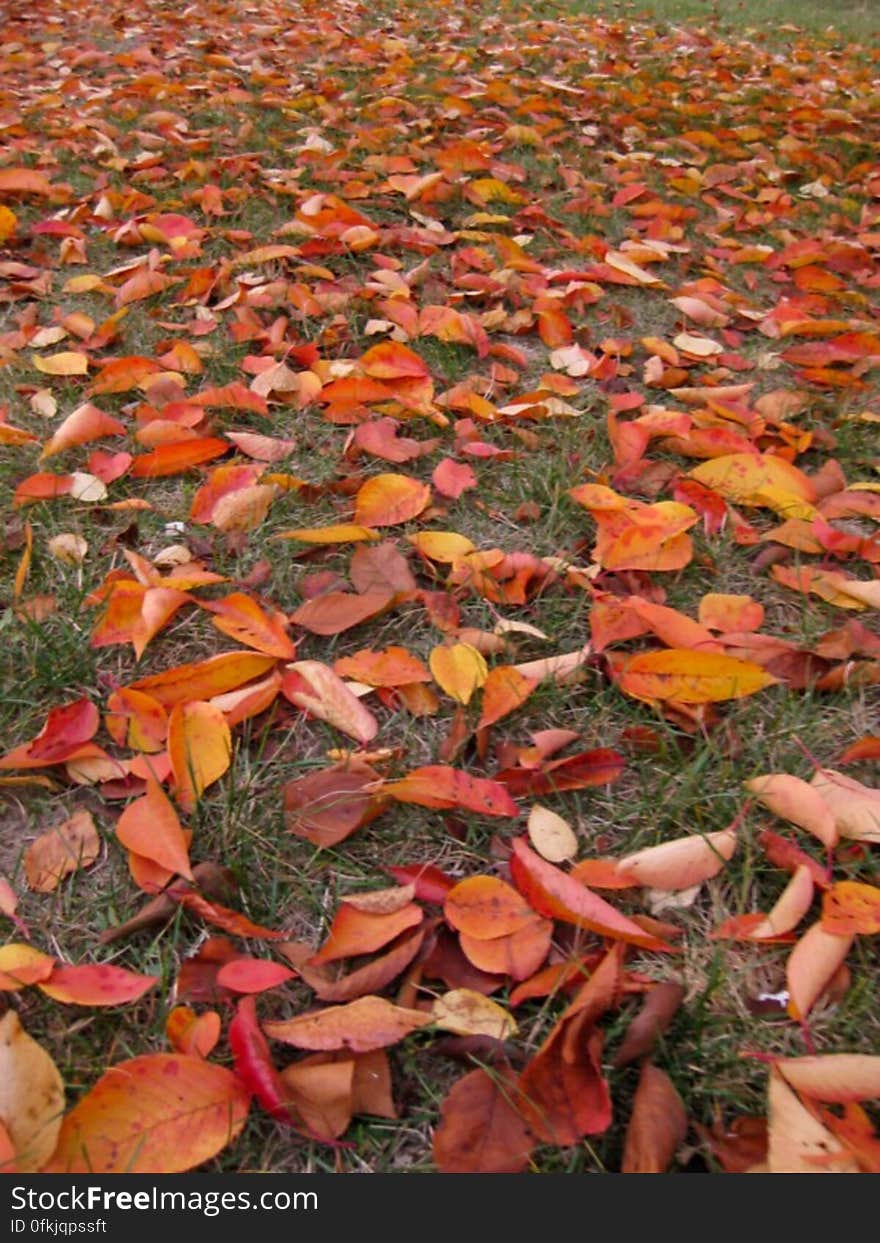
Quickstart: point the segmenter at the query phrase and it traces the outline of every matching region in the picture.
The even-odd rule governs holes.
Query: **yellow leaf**
[[[0,243],[4,243],[14,234],[17,223],[17,218],[14,212],[10,209],[3,205],[0,205]]]
[[[226,772],[231,761],[231,733],[225,718],[218,708],[204,700],[177,704],[170,712],[168,726],[168,752],[174,779],[176,797],[181,807],[188,812],[193,810],[203,790]]]
[[[459,643],[449,646],[439,646],[434,648],[429,657],[429,665],[434,679],[443,690],[458,702],[467,705],[475,692],[484,684],[488,676],[488,669],[482,654],[474,647],[466,643]]]
[[[408,537],[409,541],[423,555],[434,561],[453,564],[476,550],[474,544],[466,537],[455,532],[425,531]]]
[[[33,363],[37,370],[45,374],[60,376],[84,375],[88,373],[89,360],[87,356],[80,352],[64,351],[47,357],[32,355]]]
[[[328,544],[368,541],[380,539],[379,533],[372,529],[355,523],[341,523],[315,528],[302,528],[286,530],[277,533],[271,538],[297,540],[305,543]]]
[[[77,565],[82,563],[88,551],[87,541],[80,535],[73,533],[60,533],[50,539],[47,546],[51,555],[64,564]]]
[[[620,687],[625,693],[643,701],[666,700],[690,704],[706,703],[746,697],[778,681],[755,663],[715,653],[704,653],[688,649],[666,649],[637,655],[628,661],[618,679]]]
[[[60,1131],[64,1109],[64,1085],[56,1065],[47,1052],[25,1032],[15,1011],[10,1009],[0,1020],[0,1121],[10,1137],[15,1155],[15,1172],[28,1173],[38,1172],[53,1154]]]
[[[432,1016],[436,1026],[459,1035],[482,1035],[501,1040],[509,1039],[517,1030],[515,1021],[507,1010],[481,993],[465,988],[450,991],[434,1001]]]
[[[704,462],[689,472],[690,477],[737,504],[748,506],[764,506],[785,513],[787,517],[803,516],[816,499],[815,487],[804,473],[780,457],[770,454],[737,453],[715,458]],[[809,504],[802,511],[793,513],[794,500],[798,499]]]

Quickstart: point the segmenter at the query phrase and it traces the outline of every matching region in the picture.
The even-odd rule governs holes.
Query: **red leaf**
[[[657,937],[652,936],[609,904],[558,868],[542,859],[529,847],[525,838],[514,839],[511,872],[514,883],[533,908],[544,917],[563,921],[607,937],[638,945],[646,949],[671,951],[672,947]]]
[[[496,781],[474,777],[463,771],[440,765],[430,765],[413,770],[402,779],[383,783],[382,793],[400,802],[411,803],[430,808],[445,809],[459,808],[480,814],[496,816],[516,816],[518,812],[515,804],[505,788]]]
[[[158,982],[159,976],[144,976],[110,964],[73,966],[56,966],[48,978],[38,982],[38,987],[54,1000],[65,1003],[86,1006],[113,1006],[135,1001]]]

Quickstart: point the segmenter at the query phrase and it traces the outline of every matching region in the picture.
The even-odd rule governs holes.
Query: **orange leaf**
[[[219,601],[206,602],[203,606],[213,614],[213,623],[218,630],[267,655],[286,660],[295,659],[296,645],[286,634],[287,621],[283,614],[275,611],[268,612],[249,596],[236,591]]]
[[[353,523],[340,523],[323,527],[290,529],[275,533],[271,538],[297,540],[304,543],[330,544],[369,541],[381,539],[379,533],[365,526]]]
[[[360,593],[333,591],[318,596],[302,605],[290,615],[290,620],[312,633],[326,636],[338,634],[384,612],[394,598],[388,593],[380,590]]]
[[[759,629],[764,619],[764,607],[750,596],[715,593],[707,593],[700,601],[698,617],[701,624],[709,629],[724,632],[751,632]]]
[[[228,770],[231,760],[231,733],[223,713],[210,702],[194,701],[175,705],[169,716],[167,745],[174,783],[175,796],[183,809],[189,813],[194,809],[204,789],[220,778]]]
[[[761,803],[776,815],[812,833],[828,848],[833,848],[839,838],[833,814],[820,793],[815,787],[793,775],[778,773],[754,778],[745,782],[746,788],[758,798]]]
[[[54,969],[55,959],[26,944],[12,942],[0,947],[0,991],[15,991],[48,978]]]
[[[38,982],[37,986],[52,999],[63,1003],[85,1006],[114,1006],[135,1001],[159,981],[159,976],[145,976],[111,964],[73,966],[61,965],[55,966],[50,976]]]
[[[360,365],[365,375],[381,380],[391,380],[429,377],[430,372],[425,362],[413,351],[407,347],[396,342],[387,342],[372,347],[360,358]]]
[[[91,384],[90,391],[93,395],[126,392],[139,385],[149,375],[163,371],[162,365],[154,360],[143,356],[126,356],[113,359],[104,365]]]
[[[422,909],[414,903],[408,903],[398,910],[385,913],[376,913],[360,910],[343,900],[335,916],[327,939],[322,946],[309,960],[309,965],[316,966],[343,958],[352,957],[373,952],[382,948],[403,932],[421,923],[423,916]]]
[[[286,828],[291,832],[323,848],[336,845],[376,816],[384,803],[371,792],[378,778],[377,772],[365,765],[356,768],[337,765],[288,782],[283,789]]]
[[[378,992],[399,976],[402,971],[410,964],[419,952],[425,937],[425,925],[416,927],[400,936],[385,953],[344,975],[331,977],[327,970],[305,963],[300,968],[300,973],[304,981],[313,989],[320,1000],[337,1003],[344,1003]]]
[[[429,505],[431,497],[431,486],[408,476],[391,473],[377,475],[364,483],[358,491],[355,501],[355,522],[366,527],[382,527],[406,522],[420,514]]]
[[[567,1013],[556,1025],[543,1045],[527,1065],[518,1081],[518,1103],[528,1127],[540,1141],[561,1146],[577,1145],[584,1136],[603,1133],[612,1121],[612,1105],[608,1086],[601,1072],[602,1034],[594,1028],[595,1015],[588,1010],[572,1014]]]
[[[127,805],[117,823],[116,830],[118,840],[130,851],[152,861],[169,872],[192,879],[186,838],[175,809],[155,779],[147,778],[145,794]]]
[[[126,687],[112,693],[108,699],[104,721],[106,730],[117,744],[144,753],[154,753],[163,749],[167,733],[167,714],[162,704],[150,696]]]
[[[811,784],[820,795],[832,813],[839,835],[850,839],[880,844],[880,791],[867,786],[854,779],[830,769],[819,769],[813,776]]]
[[[507,976],[516,981],[524,980],[532,976],[543,964],[551,947],[553,934],[553,922],[536,916],[531,911],[533,917],[530,923],[509,934],[486,939],[460,933],[459,940],[462,951],[470,962],[479,969],[494,975]]]
[[[0,169],[0,195],[32,194],[39,196],[51,196],[53,189],[45,174],[37,170],[29,168],[16,166]]]
[[[153,478],[179,474],[195,466],[214,459],[229,451],[229,442],[215,438],[198,438],[191,440],[159,445],[153,452],[135,457],[131,469],[131,476],[135,478]]]
[[[126,431],[125,425],[101,411],[90,403],[85,403],[72,412],[55,431],[40,453],[40,461],[70,448],[107,436],[124,435]]]
[[[684,1140],[688,1129],[687,1114],[682,1100],[668,1076],[647,1061],[643,1066],[626,1133],[621,1173],[645,1174],[666,1172],[678,1148]]]
[[[181,1054],[148,1054],[121,1063],[107,1071],[64,1119],[58,1146],[46,1172],[61,1173],[176,1173],[194,1168],[217,1154],[240,1134],[248,1113],[250,1095],[237,1076],[229,1070],[198,1058]]]
[[[442,1173],[466,1174],[519,1173],[526,1169],[535,1142],[514,1104],[516,1097],[516,1083],[508,1067],[491,1073],[481,1069],[473,1070],[455,1083],[441,1106],[440,1121],[433,1136],[433,1153],[435,1164]]]
[[[221,1020],[219,1014],[212,1010],[198,1015],[188,1006],[179,1005],[169,1012],[166,1021],[166,1036],[175,1052],[202,1058],[207,1058],[216,1045],[221,1031]]]
[[[771,910],[764,918],[757,921],[742,932],[743,939],[754,940],[774,939],[788,933],[797,926],[811,906],[814,892],[814,884],[811,870],[805,866],[800,866],[795,871],[785,889]],[[722,928],[713,935],[718,936],[722,934]]]
[[[826,931],[819,922],[814,924],[802,935],[789,956],[786,967],[787,984],[789,993],[788,1012],[794,1020],[804,1020],[846,958],[854,938],[853,934],[839,936]]]
[[[287,666],[282,685],[282,692],[288,700],[317,718],[326,722],[363,744],[370,742],[378,733],[378,723],[371,713],[352,693],[330,668],[317,660],[295,662]]]
[[[127,689],[141,692],[149,695],[167,709],[189,700],[206,700],[235,689],[266,673],[275,663],[276,658],[241,650],[221,654],[203,661],[177,666],[160,674],[149,676],[131,683]]]
[[[460,881],[445,895],[444,914],[449,924],[460,932],[477,939],[486,940],[508,936],[536,922],[535,912],[523,899],[517,891],[501,879],[490,876],[473,876]]]
[[[533,852],[522,837],[514,840],[511,873],[516,886],[537,913],[549,919],[557,919],[611,938],[638,945],[646,949],[671,950],[665,942],[651,935],[581,884]]]
[[[387,1047],[397,1043],[413,1032],[434,1022],[430,1014],[397,1006],[378,996],[368,996],[346,1004],[309,1012],[284,1021],[263,1024],[267,1036],[300,1048],[317,1050],[348,1049],[357,1053]]]
[[[334,670],[340,677],[353,679],[374,687],[395,687],[430,681],[430,674],[422,662],[403,647],[391,646],[381,651],[363,650],[337,660],[334,665]]]
[[[64,877],[94,862],[100,851],[100,840],[91,813],[85,810],[79,810],[68,820],[43,834],[27,847],[24,857],[25,872],[29,888],[44,893],[53,891]]]
[[[837,882],[823,897],[823,907],[821,923],[826,932],[838,935],[849,935],[853,934],[868,935],[880,933],[880,887],[852,881]]]
[[[75,755],[96,733],[100,720],[96,707],[88,700],[83,698],[66,705],[51,709],[39,734],[30,742],[22,745],[0,758],[0,770],[14,768],[39,768],[63,762]]]
[[[477,728],[482,729],[491,726],[523,704],[538,684],[538,679],[526,676],[514,666],[497,666],[488,673],[483,685],[482,711]]]
[[[849,1157],[845,1148],[835,1137],[799,1100],[779,1070],[771,1068],[768,1084],[768,1139],[767,1172],[772,1173],[796,1173],[805,1174],[858,1172],[856,1163]]]
[[[644,701],[667,700],[688,704],[701,704],[745,697],[777,683],[777,679],[754,663],[715,653],[707,653],[684,649],[670,649],[639,654],[626,661],[617,683],[625,693]]]
[[[880,1098],[880,1057],[863,1054],[827,1054],[777,1060],[774,1065],[790,1087],[802,1095],[825,1102],[840,1103]]]
[[[263,523],[277,494],[277,489],[273,484],[257,484],[231,491],[219,498],[213,506],[210,520],[212,525],[224,533],[253,531]]]
[[[233,958],[221,967],[217,975],[217,984],[233,992],[243,994],[254,994],[273,989],[296,977],[296,972],[272,960],[249,957]]]
[[[704,462],[688,473],[690,477],[740,506],[766,506],[773,509],[781,509],[786,517],[809,516],[807,512],[795,511],[796,502],[807,503],[807,510],[816,499],[815,487],[805,474],[781,457],[768,453],[734,453]],[[786,498],[790,498],[790,503],[786,506]]]
[[[737,842],[736,829],[730,828],[704,835],[694,834],[667,842],[625,856],[618,861],[619,870],[643,886],[666,890],[677,890],[690,888],[718,874],[736,850]]]
[[[413,770],[402,779],[383,783],[382,793],[400,802],[411,803],[430,808],[445,809],[459,808],[480,814],[498,816],[517,816],[517,808],[507,790],[496,781],[474,777],[463,771],[440,765],[430,765]]]
[[[325,1054],[316,1054],[287,1067],[279,1073],[286,1091],[286,1103],[302,1121],[308,1132],[319,1140],[330,1142],[347,1131],[353,1112],[354,1059],[327,1062]]]

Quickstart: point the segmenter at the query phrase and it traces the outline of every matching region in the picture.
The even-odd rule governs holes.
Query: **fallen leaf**
[[[529,839],[533,847],[542,858],[552,863],[560,863],[575,857],[578,849],[577,837],[569,824],[562,816],[536,803],[530,810],[527,828]]]
[[[24,853],[25,874],[29,888],[42,893],[53,892],[65,876],[91,865],[97,858],[100,852],[100,840],[91,813],[85,810],[79,810],[68,820],[48,831],[29,844]]]
[[[230,729],[222,712],[212,704],[204,701],[177,703],[171,710],[168,720],[167,746],[173,776],[175,797],[185,812],[192,812],[205,789],[224,775],[230,765],[232,746]]]
[[[64,1118],[57,1147],[45,1173],[178,1173],[196,1167],[217,1154],[240,1134],[248,1115],[250,1094],[233,1072],[194,1056],[158,1053],[139,1056],[111,1067]]]
[[[793,1173],[808,1174],[857,1172],[858,1167],[838,1140],[798,1099],[779,1070],[771,1068],[768,1083],[768,1141],[767,1172],[772,1173]]]
[[[854,938],[853,934],[840,936],[827,932],[819,922],[814,924],[802,935],[789,956],[786,966],[786,976],[789,995],[788,1012],[794,1020],[804,1021],[815,1003],[819,999],[846,958]]]
[[[687,1114],[682,1100],[669,1077],[661,1070],[647,1062],[643,1065],[626,1132],[621,1172],[633,1174],[665,1173],[686,1136],[688,1127]]]
[[[44,1048],[27,1034],[14,1010],[9,1010],[0,1019],[0,1120],[11,1142],[15,1170],[8,1169],[0,1157],[0,1172],[34,1173],[42,1169],[54,1152],[61,1128],[64,1108],[64,1085],[56,1065]]]
[[[413,1032],[432,1023],[431,1014],[396,1006],[381,997],[367,996],[346,1004],[309,1012],[284,1021],[264,1023],[264,1030],[269,1037],[305,1049],[319,1050],[348,1049],[355,1053],[366,1052],[395,1044]]]
[[[327,722],[364,745],[371,741],[378,732],[378,723],[373,715],[353,694],[330,668],[319,661],[310,660],[297,662],[287,665],[282,683],[282,692],[288,700],[317,718]]]
[[[530,849],[522,837],[513,840],[513,856],[511,862],[511,872],[515,885],[537,913],[549,919],[558,919],[601,935],[655,950],[671,950],[670,946],[660,939],[651,935],[580,883],[542,859]]]
[[[135,854],[151,860],[171,873],[192,879],[187,841],[176,811],[156,780],[147,777],[145,794],[127,805],[117,823],[116,834],[122,845]]]
[[[133,1002],[158,983],[159,977],[139,974],[111,964],[68,966],[63,964],[54,966],[52,972],[48,977],[37,982],[37,986],[48,996],[58,1002],[83,1006],[113,1006]]]
[[[699,884],[718,874],[733,855],[737,846],[737,835],[735,827],[703,835],[693,834],[623,856],[617,863],[621,872],[641,885],[664,890],[683,890]]]
[[[464,988],[451,991],[435,999],[432,1009],[433,1021],[440,1029],[463,1035],[484,1035],[499,1040],[506,1040],[516,1033],[516,1024],[509,1012],[497,1003],[477,992]]]
[[[441,1106],[440,1121],[433,1136],[433,1158],[441,1173],[463,1174],[519,1173],[526,1169],[535,1141],[516,1107],[516,1082],[508,1067],[491,1072],[481,1069],[473,1070],[455,1083]]]
[[[699,652],[687,649],[668,649],[640,654],[628,659],[618,677],[618,683],[624,692],[642,701],[668,700],[688,704],[712,703],[748,696],[776,683],[777,679],[752,662],[716,653]]]

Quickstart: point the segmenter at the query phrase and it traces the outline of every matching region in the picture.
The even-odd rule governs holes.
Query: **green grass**
[[[763,264],[728,265],[722,244],[782,246],[828,233],[844,244],[875,228],[865,174],[880,140],[869,109],[878,14],[865,0],[828,7],[815,0],[623,3],[470,4],[437,34],[434,10],[380,3],[352,17],[354,33],[342,40],[320,27],[321,61],[313,59],[315,13],[280,2],[267,14],[286,35],[268,37],[255,68],[233,27],[204,30],[167,69],[169,85],[132,90],[125,55],[141,39],[109,36],[104,11],[88,12],[72,39],[111,58],[71,77],[70,96],[109,121],[119,157],[95,168],[94,137],[67,141],[69,113],[27,106],[14,161],[32,167],[50,153],[53,174],[91,205],[98,174],[119,197],[135,188],[156,200],[119,210],[127,222],[152,210],[182,212],[206,228],[202,255],[167,264],[174,276],[220,264],[224,283],[201,303],[178,301],[179,288],[134,304],[100,357],[154,353],[158,342],[178,336],[206,346],[204,374],[186,378],[187,393],[241,379],[283,317],[275,357],[314,341],[323,360],[351,362],[379,340],[365,325],[383,314],[374,284],[377,265],[414,273],[413,301],[489,315],[489,340],[522,349],[527,365],[507,382],[468,346],[423,336],[410,343],[429,366],[438,394],[472,379],[497,407],[536,387],[551,361],[527,315],[535,295],[528,273],[506,273],[493,238],[525,234],[526,253],[552,270],[580,269],[641,232],[638,216],[612,202],[623,167],[679,212],[665,291],[605,284],[601,300],[570,311],[577,340],[592,351],[609,336],[631,342],[630,370],[610,387],[579,380],[571,417],[475,422],[480,438],[511,456],[471,459],[480,486],[426,518],[382,531],[408,557],[422,588],[442,590],[447,568],[430,575],[403,537],[423,528],[460,531],[478,547],[590,565],[596,525],[568,490],[615,473],[605,424],[610,392],[629,386],[656,404],[676,404],[665,390],[643,385],[644,337],[673,338],[687,323],[669,300],[686,281],[715,281],[765,311],[797,291]],[[321,408],[272,405],[269,418],[222,408],[209,413],[204,434],[244,429],[297,439],[294,453],[276,467],[309,485],[279,494],[261,528],[241,538],[189,520],[191,501],[207,470],[152,481],[125,477],[110,485],[110,502],[148,500],[151,509],[115,509],[60,500],[13,509],[13,489],[34,470],[83,471],[91,444],[39,463],[37,446],[0,448],[0,681],[0,750],[34,737],[50,708],[84,695],[102,706],[114,686],[234,647],[199,610],[184,608],[135,663],[130,646],[90,647],[96,612],[83,603],[131,549],[149,558],[181,542],[227,581],[195,594],[217,600],[259,571],[258,595],[290,614],[322,574],[349,577],[351,546],[310,548],[270,538],[281,530],[347,520],[361,479],[389,470],[427,479],[440,457],[456,454],[456,408],[444,428],[423,417],[402,418],[400,435],[441,441],[438,451],[400,466],[344,452],[350,428],[324,419]],[[619,746],[628,764],[614,785],[541,797],[573,824],[582,857],[616,855],[729,824],[744,806],[743,781],[771,770],[811,776],[800,743],[827,765],[853,740],[877,731],[877,688],[853,684],[832,695],[777,687],[721,707],[714,727],[701,729],[621,693],[597,657],[567,686],[545,683],[493,732],[493,742],[525,747],[536,730],[573,729],[580,747]],[[107,960],[160,978],[137,1005],[107,1011],[59,1006],[31,988],[12,997],[26,1027],[56,1058],[73,1104],[110,1064],[162,1048],[180,966],[204,942],[206,926],[186,913],[101,949],[96,937],[141,906],[113,827],[124,803],[55,770],[53,788],[0,785],[0,871],[13,881],[36,945],[71,962]],[[326,765],[328,751],[355,743],[283,702],[236,729],[232,767],[192,814],[193,857],[230,867],[240,891],[233,902],[253,920],[319,945],[344,894],[383,887],[393,865],[432,862],[456,878],[502,870],[505,846],[526,824],[397,804],[336,848],[320,851],[285,829],[284,784]],[[683,952],[671,959],[635,952],[628,970],[684,982],[686,1000],[655,1052],[697,1123],[765,1113],[766,1067],[743,1053],[796,1054],[805,1048],[796,1024],[754,1013],[757,996],[784,988],[787,948],[711,940],[711,931],[727,917],[771,908],[785,881],[756,845],[759,829],[780,824],[753,807],[736,857],[687,907],[662,913],[683,929]],[[356,1118],[339,1152],[296,1138],[255,1108],[240,1139],[205,1168],[218,1171],[432,1170],[430,1138],[447,1088],[472,1064],[422,1032],[391,1051],[398,1120]],[[57,238],[24,242],[28,226],[51,212],[44,201],[9,200],[20,220],[8,255],[51,274],[51,291],[0,303],[0,402],[12,424],[43,439],[86,395],[86,381],[38,375],[30,355],[77,347],[75,339],[38,351],[13,335],[75,311],[101,322],[114,308],[105,292],[64,293],[71,275],[107,272],[151,247],[121,245],[86,212],[87,265],[57,265]],[[757,550],[697,528],[694,561],[677,573],[604,577],[621,594],[663,589],[667,604],[694,617],[706,591],[749,593],[767,609],[763,631],[806,647],[845,621],[843,611],[786,590],[752,564]],[[876,424],[856,417],[877,407],[876,367],[858,392],[806,384],[789,365],[763,366],[795,339],[774,340],[741,321],[735,350],[759,365],[739,376],[756,384],[750,400],[780,387],[808,390],[799,427],[836,436],[834,453],[849,481],[876,477]],[[408,202],[369,171],[368,156],[408,155],[421,173],[433,170],[442,147],[474,133],[541,218],[501,201],[484,210],[503,219],[466,225],[481,209],[457,187],[447,200]],[[580,648],[590,636],[591,595],[559,579],[519,604],[457,589],[462,624],[490,632],[501,618],[537,625],[547,640],[515,634],[493,663],[519,662]],[[308,193],[347,195],[385,233],[375,250],[315,252],[291,263],[224,269],[252,247],[305,238],[277,234]],[[875,951],[866,937],[850,953],[851,985],[839,1004],[820,1003],[810,1019],[818,1052],[879,1050]],[[29,841],[80,807],[93,811],[103,842],[99,860],[46,896],[27,891],[22,860]],[[412,600],[337,637],[297,634],[299,658],[326,661],[398,643],[425,661],[443,636]],[[438,714],[418,718],[370,700],[392,776],[440,760],[454,722],[454,701],[441,694]],[[616,1104],[612,1128],[570,1149],[536,1148],[533,1172],[617,1171],[638,1073],[607,1070]],[[856,263],[840,262],[844,288],[815,313],[877,324],[875,300]],[[731,163],[750,168],[742,193],[705,201],[674,177]],[[563,1007],[557,995],[517,1010],[516,1057],[535,1053]],[[163,109],[187,120],[186,143],[163,147],[160,178],[139,180],[126,161],[155,146]],[[427,256],[393,232],[430,219],[477,234]],[[262,278],[306,284],[328,300],[319,314],[302,315],[281,293],[244,305]],[[49,597],[44,617],[29,617],[12,591],[28,521],[35,546],[22,600]],[[259,1002],[261,1015],[292,1014],[312,1004],[312,993],[295,981]],[[79,533],[90,545],[82,566],[57,561],[47,545],[59,533]],[[639,1000],[632,998],[603,1019],[608,1064]],[[203,218],[189,195],[207,181],[223,187],[225,216]],[[830,125],[790,118],[821,78]],[[501,763],[468,740],[455,764],[486,777]],[[146,29],[182,48],[177,18],[163,9],[144,16]],[[145,392],[100,396],[99,407],[129,423]],[[673,1168],[715,1168],[693,1131]],[[876,864],[855,854],[840,857],[838,875],[873,882]],[[502,292],[461,288],[463,271],[502,273]],[[562,119],[537,148],[506,129]],[[49,422],[28,401],[35,387],[51,389],[59,411]],[[221,304],[212,333],[189,337],[194,315]],[[647,456],[671,470],[695,465],[652,444]],[[26,104],[44,88],[21,67],[15,80]],[[302,172],[289,195],[265,184],[281,170]],[[829,201],[797,193],[824,174],[834,190]],[[331,158],[302,155],[311,133],[332,143]],[[778,521],[766,508],[745,513],[762,533]],[[568,953],[578,937],[558,923],[555,951]],[[829,454],[819,445],[797,460],[816,471]],[[59,33],[14,32],[31,49]],[[638,897],[609,894],[627,912],[647,909]],[[132,437],[98,447],[143,451]],[[873,785],[874,764],[847,770]],[[474,111],[461,118],[449,104],[460,96]],[[773,215],[778,186],[791,202]],[[482,79],[503,102],[471,88]],[[214,1056],[230,1064],[225,1034]],[[473,728],[479,697],[464,712]],[[740,140],[752,122],[762,137]],[[273,1045],[280,1065],[294,1054]],[[863,579],[873,567],[848,562]],[[239,169],[222,161],[245,152]]]
[[[568,6],[576,12],[622,20],[656,20],[701,28],[713,28],[726,34],[749,34],[753,32],[780,39],[799,32],[831,38],[844,36],[857,42],[867,42],[876,37],[880,28],[876,6],[869,0],[843,0],[831,9],[821,0],[644,0],[573,0]],[[790,25],[794,30],[779,29]]]

